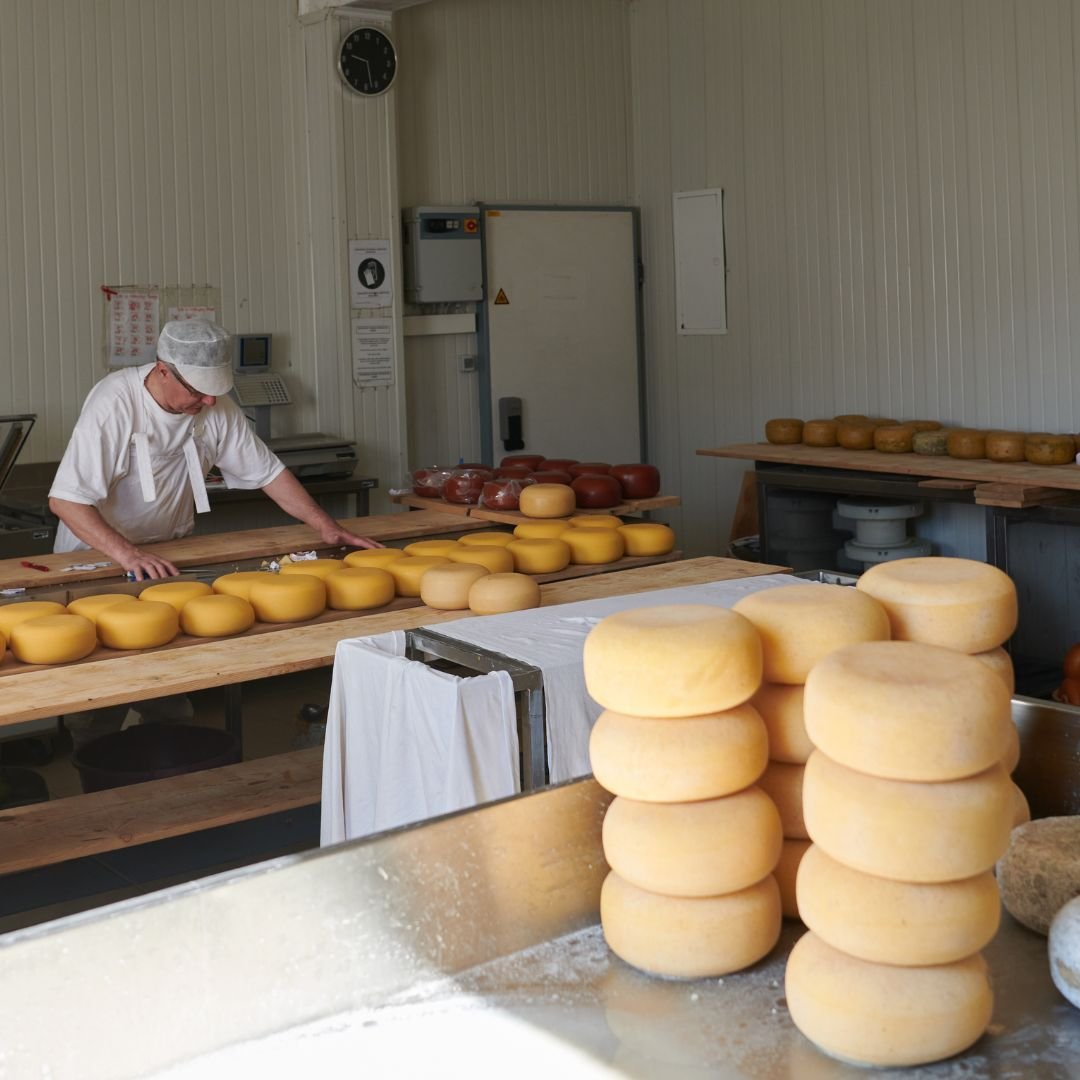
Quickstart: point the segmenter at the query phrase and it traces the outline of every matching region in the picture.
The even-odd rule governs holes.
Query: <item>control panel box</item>
[[[441,303],[479,301],[483,298],[481,241],[479,207],[416,207],[403,210],[403,264],[406,300],[413,303]]]

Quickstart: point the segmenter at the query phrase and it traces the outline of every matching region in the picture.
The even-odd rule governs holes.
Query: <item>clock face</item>
[[[390,88],[395,76],[397,63],[395,49],[389,37],[380,30],[370,27],[360,27],[350,32],[342,41],[339,54],[339,71],[346,84],[354,91],[365,96],[375,96],[383,93]]]

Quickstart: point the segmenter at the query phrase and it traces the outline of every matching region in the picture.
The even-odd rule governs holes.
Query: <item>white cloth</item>
[[[196,416],[168,413],[158,405],[143,384],[153,364],[114,372],[96,384],[88,396],[56,474],[49,496],[96,507],[106,522],[133,543],[141,544],[187,536],[194,527],[194,504],[198,499],[201,476],[217,465],[230,488],[249,489],[266,487],[285,467],[256,435],[232,399],[223,396]],[[85,545],[61,522],[53,550],[61,552],[85,549]],[[139,445],[145,446],[144,469],[139,468]]]
[[[326,845],[393,828],[519,793],[519,752],[512,678],[503,671],[463,679],[404,657],[405,634],[397,632],[372,637],[342,640],[336,649],[323,759],[321,843]]]

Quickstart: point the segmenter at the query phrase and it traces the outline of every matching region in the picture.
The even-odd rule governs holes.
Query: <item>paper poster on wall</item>
[[[352,323],[353,384],[358,388],[387,387],[394,384],[394,328],[392,318],[353,318]]]
[[[351,308],[364,309],[390,307],[393,303],[393,282],[390,257],[390,242],[386,239],[349,240],[349,251]]]
[[[216,323],[216,308],[201,306],[170,306],[168,310],[168,321],[176,321],[198,319]]]
[[[108,290],[109,312],[108,345],[108,362],[111,367],[136,366],[153,362],[156,358],[156,347],[159,330],[159,299],[157,293],[133,291],[113,292]]]

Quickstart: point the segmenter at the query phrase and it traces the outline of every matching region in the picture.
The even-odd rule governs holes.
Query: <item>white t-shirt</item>
[[[154,364],[113,372],[94,386],[86,400],[50,490],[49,496],[96,507],[107,523],[133,543],[142,544],[185,536],[194,528],[194,502],[183,446],[192,436],[204,474],[216,464],[229,488],[252,489],[266,487],[285,467],[256,435],[233,399],[224,396],[195,416],[167,413],[153,398],[143,383]],[[135,433],[146,433],[157,499],[145,502],[135,455]],[[54,546],[56,553],[87,548],[61,521]]]

